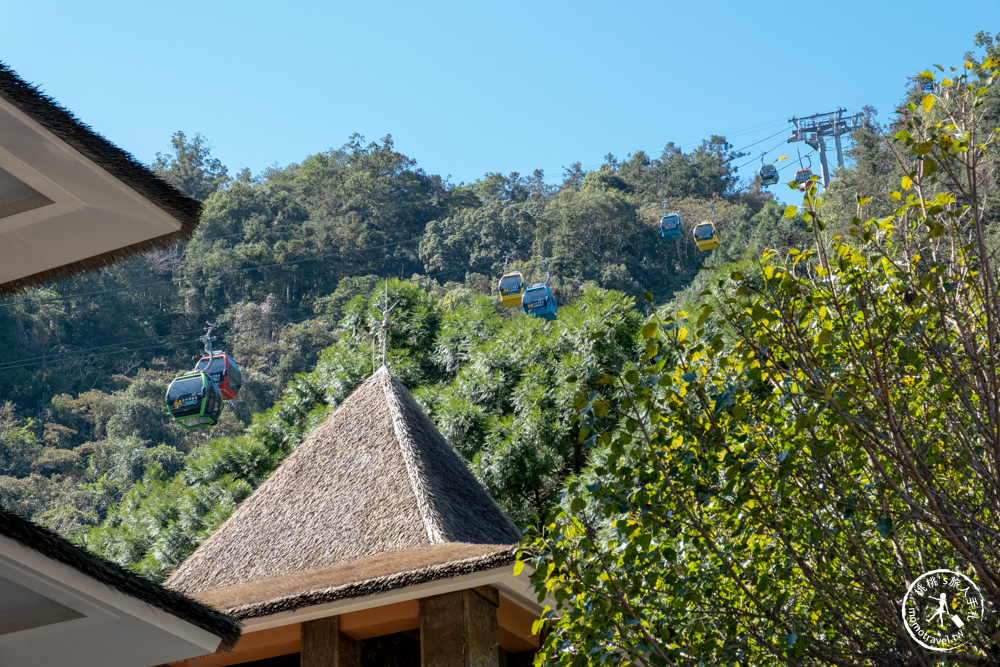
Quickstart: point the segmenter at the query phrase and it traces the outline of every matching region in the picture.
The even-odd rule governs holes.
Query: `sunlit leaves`
[[[969,373],[993,378],[995,362],[989,349],[986,288],[976,238],[965,178],[967,130],[937,119],[950,111],[958,83],[947,79],[947,94],[918,96],[896,137],[913,163],[873,198],[860,192],[850,222],[829,216],[813,193],[784,214],[810,223],[816,246],[786,253],[767,252],[752,271],[742,267],[715,281],[709,304],[679,314],[645,340],[677,359],[672,367],[635,367],[605,400],[627,418],[610,435],[593,472],[603,483],[600,492],[586,494],[585,512],[573,515],[573,499],[582,487],[570,487],[562,515],[534,543],[557,567],[560,588],[587,604],[568,604],[545,646],[549,657],[580,656],[579,665],[610,654],[660,664],[860,664],[877,654],[899,664],[916,658],[898,640],[898,592],[928,558],[966,569],[970,566],[955,542],[968,539],[991,568],[997,554],[987,535],[996,529],[996,507],[983,489],[998,490],[989,451],[996,427],[993,395]],[[966,529],[960,517],[976,517],[984,532]],[[669,562],[657,542],[673,548]],[[850,234],[823,234],[827,225]]]

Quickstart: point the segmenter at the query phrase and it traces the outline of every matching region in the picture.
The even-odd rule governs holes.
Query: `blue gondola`
[[[536,283],[523,292],[522,299],[522,309],[528,315],[542,318],[548,320],[552,320],[556,319],[557,307],[556,299],[546,284],[542,283]]]
[[[679,238],[683,235],[681,218],[677,213],[672,213],[663,216],[660,221],[660,227],[661,237],[665,239],[674,239]]]

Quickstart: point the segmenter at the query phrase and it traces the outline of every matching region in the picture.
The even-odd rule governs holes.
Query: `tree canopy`
[[[923,573],[940,567],[968,575],[991,601],[1000,593],[997,546],[1000,452],[1000,410],[997,406],[1000,300],[996,273],[995,180],[982,179],[993,167],[1000,129],[989,123],[986,104],[1000,62],[991,53],[981,65],[969,62],[939,80],[932,71],[919,75],[936,86],[906,107],[896,123],[892,153],[898,164],[889,214],[871,214],[872,198],[859,195],[849,220],[830,219],[813,183],[801,213],[813,240],[811,246],[764,253],[757,266],[717,274],[695,310],[649,320],[642,329],[646,351],[634,365],[596,380],[603,389],[580,396],[582,436],[596,437],[591,470],[569,480],[560,510],[533,534],[522,557],[534,563],[536,589],[555,598],[542,660],[561,665],[627,661],[639,664],[936,664],[939,658],[906,629],[900,606],[908,585]],[[954,664],[996,664],[997,616],[982,610],[964,617],[964,645],[948,656]],[[941,638],[952,632],[942,626],[927,631]]]

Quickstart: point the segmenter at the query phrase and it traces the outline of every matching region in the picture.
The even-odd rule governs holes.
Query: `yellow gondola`
[[[693,229],[692,236],[699,250],[703,252],[715,249],[719,247],[718,234],[714,226],[715,214],[714,205],[709,204],[712,214],[711,220],[704,220],[696,225]]]
[[[704,251],[713,250],[719,247],[718,235],[715,230],[714,223],[710,221],[703,221],[694,227],[693,233],[693,237],[700,251]]]
[[[520,307],[522,296],[527,286],[520,271],[505,273],[498,283],[497,292],[501,300],[502,307]]]

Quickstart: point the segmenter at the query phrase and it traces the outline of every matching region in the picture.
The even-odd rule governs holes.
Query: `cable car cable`
[[[0,301],[0,306],[24,305],[30,303],[46,303],[86,296],[90,296],[169,285],[176,283],[193,281],[203,279],[249,272],[263,268],[272,268],[292,264],[296,264],[363,252],[412,243],[421,240],[422,236],[401,241],[363,248],[345,250],[312,257],[258,265],[192,277],[183,277],[135,286],[130,286],[87,292],[76,293],[41,299],[34,299],[29,297],[11,301],[10,300]]]
[[[88,348],[67,350],[52,354],[18,359],[0,363],[0,370],[6,370],[28,366],[43,364],[50,360],[64,358],[70,356],[101,356],[98,354],[90,354],[96,351],[104,350],[111,347],[119,347],[154,340],[161,341],[154,345],[135,349],[152,349],[156,347],[171,347],[178,343],[167,341],[171,336],[186,335],[203,331],[203,327],[198,329],[168,333],[144,339],[107,344]],[[304,306],[273,311],[271,313],[285,313],[303,310]],[[262,325],[243,331],[255,331],[270,325]],[[242,331],[229,336],[243,334]],[[181,341],[186,344],[191,341]]]
[[[64,355],[57,355],[64,358],[55,360],[50,362],[45,359],[39,361],[33,360],[40,358],[18,360],[17,365],[6,366],[3,370],[22,368],[47,364],[51,366],[60,366],[82,356],[90,359],[104,357],[116,354],[131,353],[166,347],[174,348],[183,345],[190,345],[202,341],[201,337],[193,339],[188,339],[180,341],[168,341],[156,344],[132,349],[110,350],[91,354],[86,351],[73,350]],[[272,326],[271,323],[227,334],[228,338],[240,336]],[[322,316],[313,314],[305,317],[290,320],[282,324],[283,327],[312,319],[316,319]],[[165,337],[176,334],[169,334]],[[302,310],[297,308],[292,310]]]
[[[735,153],[739,153],[748,148],[750,148],[761,143],[781,134],[785,134],[787,130],[783,129],[756,142],[747,145],[739,149],[734,150]],[[731,158],[725,162],[731,161],[736,158]],[[755,161],[760,158],[755,158],[751,161]],[[784,141],[780,143],[785,143]],[[778,144],[779,146],[782,144]]]

